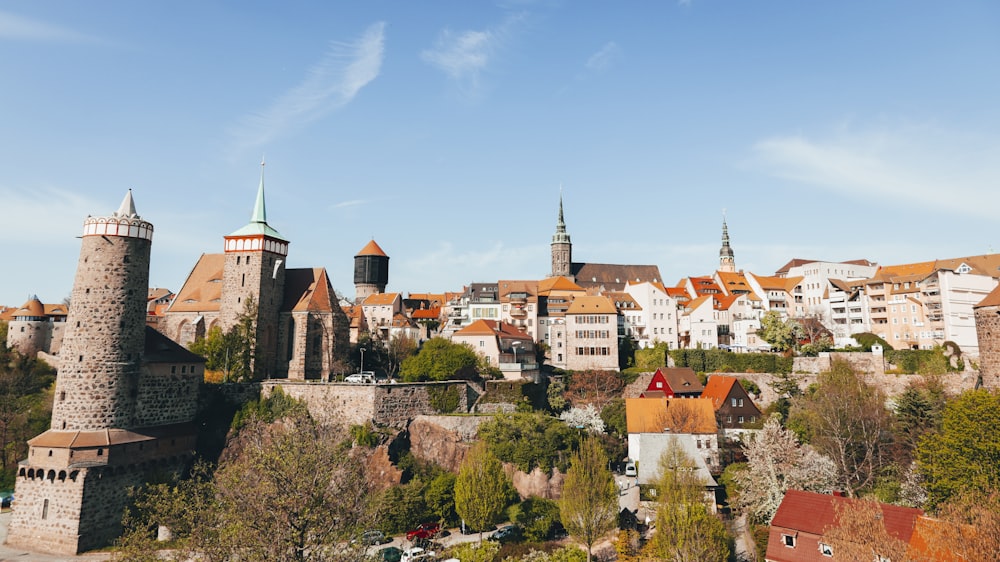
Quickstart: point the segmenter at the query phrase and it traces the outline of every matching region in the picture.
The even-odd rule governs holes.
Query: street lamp
[[[514,363],[519,365],[517,358],[517,353],[518,349],[522,344],[523,343],[519,341],[515,341],[511,344],[514,354]]]
[[[358,371],[364,373],[364,353],[365,349],[362,347],[358,349],[360,349],[361,359],[360,370]]]

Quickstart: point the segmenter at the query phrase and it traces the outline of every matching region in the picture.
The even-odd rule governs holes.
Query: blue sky
[[[561,185],[575,261],[658,264],[666,282],[715,271],[724,208],[739,268],[768,275],[793,257],[835,260],[864,258],[891,264],[1000,251],[1000,73],[1000,2],[705,0],[641,2],[471,1],[262,2],[258,1],[61,1],[0,2],[0,230],[5,241],[5,266],[0,269],[0,304],[20,306],[31,293],[53,303],[70,294],[83,218],[112,212],[130,187],[140,214],[155,225],[150,284],[178,290],[200,254],[222,252],[222,237],[246,224],[250,216],[264,158],[269,223],[291,242],[288,267],[327,267],[336,290],[353,297],[353,256],[373,237],[391,257],[389,291],[442,292],[475,281],[546,276]]]

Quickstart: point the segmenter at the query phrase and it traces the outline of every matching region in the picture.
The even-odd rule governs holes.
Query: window
[[[743,422],[744,424],[744,416],[739,416],[738,418],[738,422],[742,424]]]
[[[732,398],[731,401],[731,406],[733,407],[737,407],[737,400],[736,398]]]
[[[744,401],[741,397],[738,401],[739,408],[744,406]]]
[[[787,534],[781,534],[782,543],[787,547],[793,548],[795,547],[796,539],[795,535]]]
[[[819,550],[822,555],[828,557],[832,557],[833,553],[833,550],[831,546],[825,543],[819,542]]]

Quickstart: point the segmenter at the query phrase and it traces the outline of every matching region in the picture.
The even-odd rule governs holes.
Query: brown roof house
[[[638,464],[638,479],[640,483],[654,483],[660,474],[660,458],[671,443],[681,447],[695,463],[707,486],[716,486],[711,474],[716,473],[719,467],[719,450],[718,431],[711,402],[701,398],[688,399],[656,397],[652,398],[625,398],[628,438],[628,456]]]
[[[730,430],[746,429],[749,424],[758,428],[762,418],[761,412],[737,378],[718,374],[711,374],[700,397],[711,400],[719,425],[725,431]]]
[[[699,380],[695,371],[689,367],[663,367],[656,370],[650,378],[645,390],[638,396],[648,398],[652,397],[679,398],[699,398],[705,388]]]
[[[765,560],[769,562],[804,562],[838,560],[847,560],[843,555],[838,556],[830,539],[824,537],[837,523],[837,509],[853,502],[862,501],[841,496],[794,490],[788,490],[771,523]],[[923,514],[922,510],[879,503],[886,532],[892,537],[909,545],[918,519]]]

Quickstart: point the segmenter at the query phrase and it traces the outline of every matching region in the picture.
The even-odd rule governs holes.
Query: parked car
[[[379,550],[378,553],[377,560],[381,562],[400,562],[404,550],[394,546],[390,546]]]
[[[505,525],[500,528],[489,536],[488,540],[504,543],[516,541],[521,538],[521,532],[520,528],[514,525]]]
[[[630,477],[637,477],[637,466],[636,462],[632,460],[628,460],[625,465],[625,476]]]
[[[366,546],[379,545],[391,542],[391,538],[386,536],[381,530],[368,530],[363,533],[361,539],[362,544]]]
[[[419,547],[414,547],[403,550],[400,562],[419,562],[417,561],[427,562],[436,558],[436,553],[433,551],[429,551]]]
[[[435,537],[440,531],[440,525],[436,522],[427,522],[419,524],[416,528],[411,530],[406,533],[406,539],[411,542],[417,539],[430,539]]]

